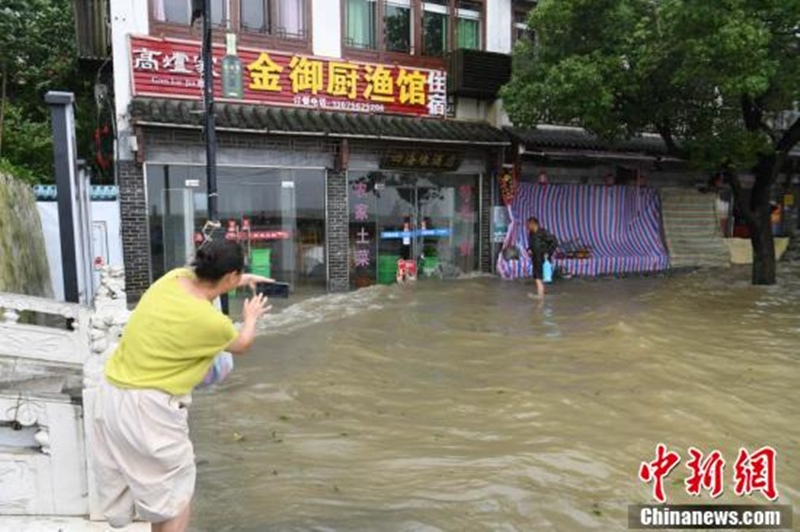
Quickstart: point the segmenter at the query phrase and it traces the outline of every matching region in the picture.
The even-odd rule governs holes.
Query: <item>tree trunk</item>
[[[752,281],[754,285],[771,285],[776,283],[776,265],[774,239],[768,219],[767,223],[759,224],[759,227],[751,228],[751,241],[753,253],[753,258]]]
[[[774,156],[772,157],[762,157],[755,169],[756,177],[751,193],[750,204],[750,215],[747,218],[750,231],[753,256],[752,281],[754,285],[771,285],[776,283],[776,264],[774,238],[772,231],[770,197],[778,162]]]

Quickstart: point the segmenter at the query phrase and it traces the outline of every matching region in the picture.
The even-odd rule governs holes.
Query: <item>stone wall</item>
[[[52,296],[52,288],[50,282],[50,272],[46,254],[41,221],[36,205],[36,200],[30,186],[9,176],[0,173],[0,292],[5,292],[41,296]]]

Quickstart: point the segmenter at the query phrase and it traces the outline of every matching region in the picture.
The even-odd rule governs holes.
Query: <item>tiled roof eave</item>
[[[552,148],[544,147],[538,148],[530,147],[526,147],[522,154],[522,156],[564,158],[568,158],[572,159],[579,158],[601,160],[639,160],[673,162],[683,162],[683,159],[661,154],[644,152],[628,151],[602,150],[593,150],[562,148]]]
[[[424,119],[396,116],[330,112],[277,107],[267,107],[230,103],[218,104],[216,118],[217,130],[230,132],[325,138],[343,138],[404,142],[483,146],[509,146],[511,142],[507,133],[484,122],[468,122],[451,120]],[[130,108],[133,125],[145,127],[192,129],[197,130],[202,128],[201,110],[197,101],[189,106],[184,102],[162,98],[137,98],[132,101]]]
[[[538,127],[524,128],[507,127],[503,130],[512,138],[524,146],[529,152],[560,150],[576,152],[586,152],[616,154],[629,153],[663,158],[668,156],[668,151],[664,142],[659,138],[642,136],[611,143],[603,141],[585,130],[577,128],[567,128],[563,129]]]
[[[493,146],[498,147],[510,146],[510,140],[463,140],[428,138],[396,136],[379,134],[376,135],[319,131],[289,131],[278,129],[258,129],[222,126],[217,126],[215,131],[222,132],[244,133],[273,135],[298,136],[328,138],[334,138],[368,140],[375,140],[405,142],[419,142],[458,145]],[[203,125],[141,120],[135,120],[134,125],[145,127],[168,128],[203,130]]]

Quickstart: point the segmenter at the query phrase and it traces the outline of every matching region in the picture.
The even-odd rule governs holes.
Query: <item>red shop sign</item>
[[[238,240],[242,241],[247,240],[254,241],[285,240],[291,238],[290,233],[285,231],[254,231],[252,232],[244,231],[237,232],[230,232],[226,233],[225,238],[229,240]],[[194,234],[194,240],[196,244],[203,243],[203,234],[198,232]]]
[[[445,117],[447,104],[446,90],[447,78],[445,71],[332,59],[239,47],[235,56],[226,56],[225,46],[215,45],[213,54],[215,97],[222,101],[285,106],[320,110],[402,114],[420,116]],[[166,97],[200,100],[202,96],[202,64],[200,43],[173,39],[131,36],[130,45],[133,94],[141,96]],[[220,72],[223,59],[240,62],[243,92],[242,99],[223,99]]]

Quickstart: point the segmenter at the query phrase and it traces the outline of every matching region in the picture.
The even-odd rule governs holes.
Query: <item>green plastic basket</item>
[[[377,282],[380,284],[392,284],[396,282],[397,270],[397,263],[400,257],[392,255],[380,255],[378,261],[378,269]]]
[[[267,277],[271,277],[271,249],[252,249],[250,261],[251,268],[251,272],[255,274]]]

